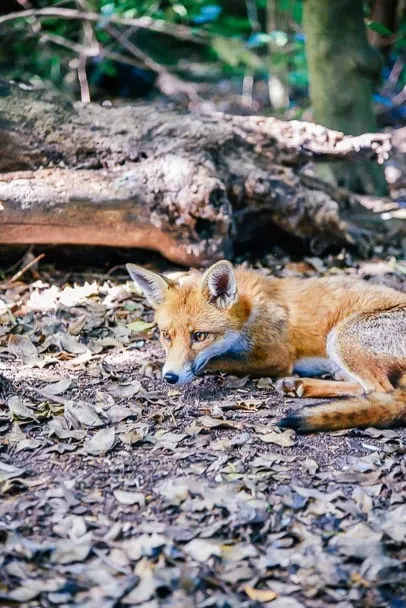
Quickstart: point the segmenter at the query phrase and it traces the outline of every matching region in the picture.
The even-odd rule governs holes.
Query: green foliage
[[[383,25],[377,22],[371,21],[367,21],[367,27],[371,30],[376,32],[384,36],[390,35],[393,33],[390,29]]]
[[[204,32],[208,44],[196,46],[191,42],[177,41],[176,36],[161,35],[144,29],[135,31],[130,39],[140,50],[159,64],[168,66],[176,72],[178,61],[192,57],[201,62],[215,63],[223,69],[225,74],[243,75],[247,69],[260,75],[272,70],[289,69],[291,81],[306,86],[303,45],[294,43],[291,34],[280,31],[266,34],[266,0],[249,0],[251,7],[258,15],[259,30],[248,15],[245,0],[91,0],[87,3],[90,9],[100,13],[101,19],[99,23],[91,23],[95,43],[100,45],[100,55],[97,59],[97,72],[112,77],[117,73],[117,63],[110,57],[118,54],[138,63],[142,68],[143,61],[124,48],[106,27],[108,18],[115,17],[130,19],[149,17],[162,23],[163,32],[170,24],[186,26],[192,38],[194,32]],[[56,86],[77,93],[77,80],[78,50],[83,44],[83,21],[54,17],[22,19],[8,22],[0,28],[0,69],[9,76],[26,80],[38,79],[51,82]],[[301,19],[301,2],[294,0],[277,0],[278,10],[294,19]],[[35,5],[39,8],[60,7],[79,10],[76,0],[67,1],[61,5],[60,0],[41,0]],[[88,67],[93,61],[88,52]],[[119,26],[124,34],[127,28]]]
[[[10,21],[0,26],[0,70],[4,76],[30,81],[41,80],[66,91],[75,96],[79,95],[78,74],[79,50],[86,50],[88,75],[92,93],[102,78],[110,79],[119,78],[120,65],[117,61],[149,70],[155,64],[187,79],[193,79],[195,74],[190,66],[200,65],[205,73],[215,73],[241,80],[247,72],[265,80],[275,74],[286,89],[289,99],[297,97],[298,91],[303,104],[307,104],[308,77],[305,52],[305,40],[301,31],[303,0],[86,0],[87,10],[100,14],[100,22],[89,22],[93,33],[93,41],[84,46],[84,21],[58,17],[33,17]],[[132,28],[122,24],[114,28],[134,45],[132,50],[116,37],[109,28],[109,21],[112,17],[125,19],[152,18],[159,26],[163,33],[146,28]],[[36,8],[57,8],[80,10],[83,4],[77,0],[36,0]],[[393,48],[395,53],[404,53],[406,28],[404,23],[395,34]],[[366,9],[366,22],[369,28],[384,36],[393,35],[385,26],[371,20]],[[181,26],[188,36],[182,37],[172,30]],[[199,43],[192,43],[195,36],[199,36]],[[272,31],[267,31],[268,24],[272,24]]]
[[[241,64],[254,69],[259,69],[262,64],[261,60],[257,54],[246,48],[246,46],[242,40],[236,38],[234,39],[227,39],[223,37],[214,37],[211,44],[213,50],[221,60],[230,66],[236,68]]]

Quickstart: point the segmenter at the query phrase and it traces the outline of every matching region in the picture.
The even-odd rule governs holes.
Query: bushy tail
[[[356,428],[376,427],[381,428],[406,425],[406,376],[404,374],[398,388],[389,393],[374,392],[366,396],[336,401],[318,406],[305,407],[301,410],[282,419],[277,425],[281,428],[291,428],[301,433],[306,433],[318,431],[329,431]]]

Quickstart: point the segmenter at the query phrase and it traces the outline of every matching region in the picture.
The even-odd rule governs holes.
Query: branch
[[[101,45],[99,49],[91,48],[85,48],[81,45],[71,41],[61,36],[52,34],[48,33],[41,33],[40,40],[41,43],[45,43],[49,42],[67,49],[78,54],[86,54],[87,57],[94,57],[98,56],[126,64],[134,67],[141,68],[145,67],[145,62],[137,61],[122,54],[108,50]]]
[[[114,26],[108,24],[106,31],[121,44],[121,46],[125,49],[132,55],[142,61],[146,67],[155,72],[161,77],[157,84],[158,88],[165,94],[169,96],[178,93],[184,93],[190,99],[197,99],[196,89],[196,85],[188,83],[173,75],[163,66],[151,58],[133,43]]]
[[[212,38],[211,34],[202,30],[195,30],[186,26],[155,19],[145,16],[137,18],[126,18],[113,15],[108,17],[94,12],[88,12],[65,8],[56,8],[48,7],[48,8],[28,10],[10,13],[6,15],[0,16],[0,26],[6,22],[33,17],[40,19],[50,17],[72,20],[77,20],[94,22],[103,27],[110,23],[145,29],[173,36],[179,39],[193,42],[199,44],[207,44]]]
[[[233,116],[220,113],[215,115],[232,124],[233,130],[249,142],[260,146],[264,148],[271,147],[271,140],[275,140],[279,148],[285,155],[283,160],[289,163],[289,156],[292,155],[292,163],[296,165],[311,159],[324,162],[339,160],[367,159],[376,160],[380,165],[387,159],[392,148],[392,139],[390,133],[367,133],[356,136],[346,135],[341,132],[332,130],[320,125],[303,121],[284,121],[273,117],[243,116]]]

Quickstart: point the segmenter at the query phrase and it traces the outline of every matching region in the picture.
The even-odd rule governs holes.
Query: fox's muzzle
[[[182,367],[178,367],[170,363],[166,362],[163,368],[162,373],[163,378],[168,384],[175,385],[182,385],[192,381],[195,376],[192,365],[188,364]]]

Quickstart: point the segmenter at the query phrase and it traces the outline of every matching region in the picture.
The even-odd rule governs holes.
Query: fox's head
[[[250,313],[248,300],[238,296],[236,279],[232,265],[227,261],[220,261],[213,265],[204,273],[182,284],[133,264],[127,264],[128,272],[135,283],[142,291],[151,305],[155,308],[155,320],[159,328],[161,342],[166,352],[166,361],[163,368],[163,377],[168,383],[180,385],[189,382],[212,361],[220,357],[232,357],[241,356],[249,347],[243,330]]]

